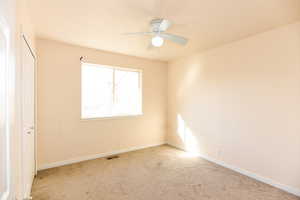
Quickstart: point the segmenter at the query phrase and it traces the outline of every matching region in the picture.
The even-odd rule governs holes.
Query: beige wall
[[[30,11],[28,7],[28,1],[26,0],[18,0],[18,17],[20,24],[20,32],[26,36],[27,41],[31,47],[34,52],[32,53],[35,53],[35,31],[34,26],[32,22],[32,20],[30,16]]]
[[[167,93],[166,89],[167,67],[167,63],[154,61],[79,47],[48,40],[40,39],[36,41],[38,58],[38,166],[41,167],[52,163],[89,156],[102,153],[106,153],[136,147],[159,144],[165,142],[166,126],[166,99]],[[94,120],[88,120],[84,121],[80,120],[80,85],[80,75],[81,65],[79,60],[80,56],[84,56],[86,62],[132,68],[143,69],[143,116],[127,117],[116,119]]]
[[[168,69],[168,132],[167,141],[171,144],[203,155],[226,163],[294,188],[300,190],[300,72],[300,22],[276,29],[214,49],[179,59],[170,63]]]

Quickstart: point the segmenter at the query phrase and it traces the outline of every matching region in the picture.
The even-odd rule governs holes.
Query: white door
[[[23,111],[23,157],[22,155],[23,163],[22,167],[23,171],[23,189],[24,198],[30,198],[31,189],[35,173],[35,130],[34,126],[35,118],[35,95],[34,91],[35,85],[35,60],[27,43],[24,36],[22,39],[22,69],[23,101],[22,105]]]
[[[9,198],[10,193],[9,189],[10,183],[10,173],[9,168],[10,170],[9,161],[9,133],[10,135],[9,128],[9,114],[8,116],[9,108],[9,97],[8,99],[9,94],[8,90],[9,76],[8,53],[8,38],[5,32],[6,26],[2,23],[1,18],[1,12],[0,14],[0,200]]]

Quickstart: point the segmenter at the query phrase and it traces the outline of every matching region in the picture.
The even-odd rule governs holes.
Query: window
[[[81,85],[82,89],[81,94],[81,119],[95,118],[138,115],[142,114],[142,100],[141,79],[142,73],[140,70],[130,69],[108,66],[85,63],[82,63],[81,76]]]

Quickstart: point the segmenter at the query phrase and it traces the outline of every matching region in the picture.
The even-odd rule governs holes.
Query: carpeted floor
[[[121,154],[119,158],[110,160],[103,158],[66,166],[40,171],[35,179],[32,192],[33,200],[299,200],[300,198],[284,192],[280,190],[247,177],[235,172],[202,159],[189,156],[184,152],[168,146],[160,146],[123,154]]]

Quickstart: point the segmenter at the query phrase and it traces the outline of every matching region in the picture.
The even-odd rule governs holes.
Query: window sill
[[[110,116],[104,117],[88,118],[81,118],[80,121],[90,121],[105,120],[109,120],[120,119],[124,119],[136,117],[140,117],[143,116],[143,113],[139,114],[131,115],[126,115]]]

